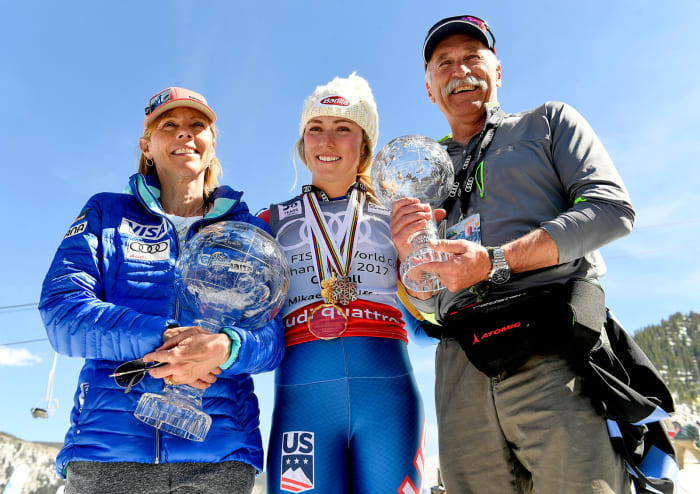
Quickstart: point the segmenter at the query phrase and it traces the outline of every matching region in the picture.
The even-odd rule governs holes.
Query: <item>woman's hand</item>
[[[399,257],[402,260],[411,253],[411,249],[410,240],[414,234],[426,227],[431,216],[430,205],[420,203],[418,199],[412,198],[402,198],[393,203],[392,214],[390,225],[390,230],[393,241]]]
[[[410,254],[412,249],[410,241],[416,233],[427,227],[432,216],[437,224],[447,215],[445,209],[436,209],[432,211],[429,205],[420,203],[418,199],[414,198],[402,198],[393,203],[392,215],[390,223],[390,233],[400,261],[404,261],[406,257]],[[407,292],[414,297],[421,299],[425,299],[430,298],[433,294],[429,292],[415,292],[407,288]]]
[[[431,212],[430,205],[421,203],[415,198],[402,198],[393,203],[392,214],[390,225],[391,236],[400,259],[402,260],[411,253],[411,248],[410,240],[415,233],[427,227],[428,223],[432,215],[438,224],[446,215],[445,209],[436,209]]]
[[[221,373],[219,366],[227,360],[231,345],[230,339],[226,334],[218,333],[212,333],[198,326],[169,328],[164,333],[165,343],[154,351],[147,354],[143,357],[145,362],[155,361],[164,362],[168,364],[148,371],[153,378],[165,378],[177,384],[187,384],[200,389],[206,389],[217,380],[217,375]]]

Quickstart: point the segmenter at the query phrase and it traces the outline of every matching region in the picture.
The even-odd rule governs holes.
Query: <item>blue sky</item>
[[[379,146],[402,134],[445,135],[449,130],[443,115],[427,99],[420,51],[426,30],[441,17],[469,13],[487,19],[494,31],[504,76],[499,98],[505,111],[522,111],[548,100],[564,101],[579,109],[598,133],[627,185],[638,214],[632,235],[602,249],[610,272],[603,280],[609,304],[630,332],[658,322],[675,312],[700,311],[700,268],[696,261],[700,232],[697,114],[700,109],[699,33],[700,3],[690,0],[661,4],[649,1],[527,2],[514,1],[462,2],[391,1],[238,3],[227,1],[188,2],[174,1],[2,2],[4,23],[0,38],[4,51],[0,93],[9,115],[0,122],[4,150],[2,187],[3,235],[0,244],[0,307],[37,303],[42,280],[60,239],[89,196],[100,191],[121,191],[136,167],[144,106],[150,96],[171,84],[202,92],[219,116],[217,154],[224,167],[223,182],[241,190],[252,211],[292,196],[310,177],[303,168],[293,192],[294,172],[291,159],[302,102],[318,84],[356,70],[371,83],[380,114]],[[81,360],[59,356],[54,385],[59,408],[49,420],[32,420],[29,411],[44,395],[53,353],[47,341],[0,347],[0,388],[5,402],[0,410],[0,429],[26,440],[63,441]],[[433,347],[409,346],[428,417],[428,456],[437,454],[433,399]],[[45,338],[37,310],[0,310],[0,344]],[[257,379],[263,430],[267,435],[273,397],[271,373]]]

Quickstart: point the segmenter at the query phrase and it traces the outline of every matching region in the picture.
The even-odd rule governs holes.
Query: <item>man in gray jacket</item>
[[[453,254],[451,260],[424,265],[420,268],[435,273],[446,289],[435,292],[408,291],[412,301],[427,320],[437,324],[432,331],[441,339],[436,356],[436,398],[441,468],[447,493],[629,493],[629,480],[622,460],[611,447],[605,421],[595,412],[588,398],[581,394],[581,382],[562,349],[576,346],[570,332],[571,321],[556,315],[560,306],[539,294],[543,287],[565,287],[570,280],[585,280],[588,286],[597,286],[606,269],[598,248],[631,232],[634,214],[626,189],[611,160],[595,133],[579,113],[564,103],[550,102],[521,113],[504,113],[498,106],[497,91],[502,85],[500,61],[496,57],[494,34],[483,20],[472,16],[460,16],[441,20],[428,31],[423,48],[428,96],[445,116],[453,134],[443,142],[453,162],[459,189],[446,201],[446,240],[437,241],[435,249]],[[425,225],[432,213],[415,199],[402,199],[394,204],[391,228],[393,240],[402,261],[411,252],[409,237]],[[486,301],[492,310],[475,325],[465,315]],[[604,319],[605,306],[600,302],[581,304]],[[440,219],[445,213],[437,209],[435,218]],[[499,338],[511,338],[499,347]]]

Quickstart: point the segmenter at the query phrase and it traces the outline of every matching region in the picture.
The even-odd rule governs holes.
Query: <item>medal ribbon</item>
[[[313,192],[308,193],[303,196],[305,209],[311,213],[306,217],[312,231],[311,240],[312,252],[315,258],[315,262],[319,270],[319,281],[327,279],[324,268],[325,263],[331,272],[333,267],[340,276],[346,276],[350,267],[356,232],[365,198],[365,194],[354,189],[349,199],[341,231],[343,235],[339,247],[335,241],[331,230],[325,220],[318,201]]]

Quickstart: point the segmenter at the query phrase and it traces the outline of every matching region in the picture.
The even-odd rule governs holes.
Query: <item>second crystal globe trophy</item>
[[[427,137],[419,135],[406,135],[395,139],[386,144],[378,153],[372,165],[371,180],[377,198],[384,206],[390,209],[396,200],[406,197],[412,197],[430,205],[432,209],[439,206],[448,196],[453,183],[453,165],[447,152],[439,143]],[[427,227],[413,235],[410,240],[412,252],[401,264],[400,271],[402,283],[409,289],[420,292],[440,290],[444,287],[434,274],[420,269],[421,265],[430,262],[447,260],[450,255],[433,250],[429,245],[429,240],[437,240],[438,236],[435,222],[432,216]]]
[[[289,282],[286,258],[274,239],[264,231],[248,223],[225,221],[204,227],[187,243],[176,265],[175,281],[176,297],[182,311],[197,315],[191,323],[214,333],[226,326],[237,326],[252,330],[260,328],[278,314],[285,300]],[[143,393],[134,415],[141,421],[177,436],[196,441],[204,441],[211,424],[211,417],[201,408],[204,391],[188,385],[166,385],[161,393]]]

